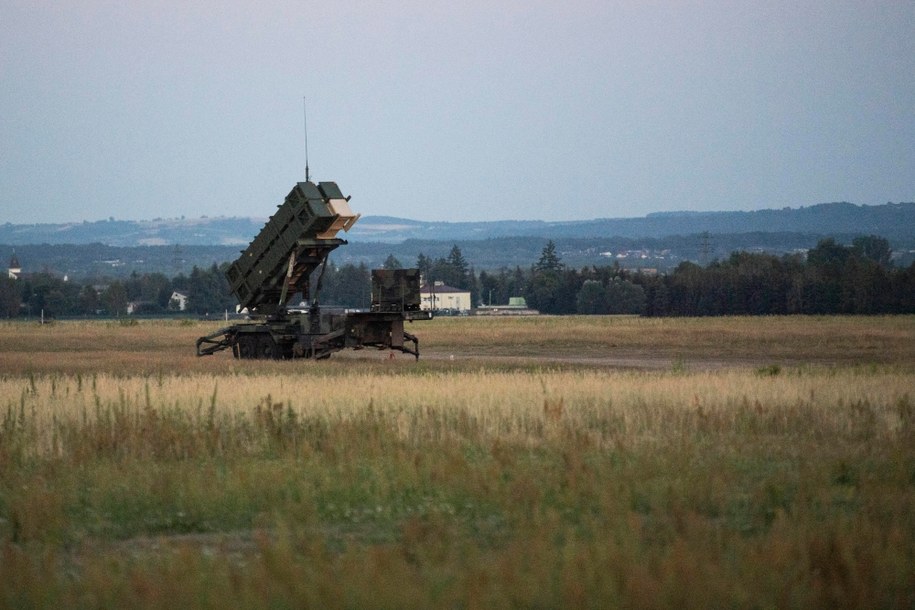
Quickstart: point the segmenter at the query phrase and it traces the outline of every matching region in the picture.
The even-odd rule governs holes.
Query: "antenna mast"
[[[307,114],[306,99],[307,98],[303,97],[303,108],[304,130],[304,138],[305,160],[305,173],[306,181],[310,181],[310,174],[308,160],[308,150],[307,127]]]

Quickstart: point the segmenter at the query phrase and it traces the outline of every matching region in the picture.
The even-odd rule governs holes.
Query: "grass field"
[[[723,607],[913,607],[915,598],[915,317],[645,319],[621,317],[438,319],[411,327],[421,340],[422,360],[375,351],[347,352],[322,362],[238,362],[227,353],[195,358],[194,339],[219,327],[215,322],[64,322],[43,326],[0,322],[0,606],[11,607]]]

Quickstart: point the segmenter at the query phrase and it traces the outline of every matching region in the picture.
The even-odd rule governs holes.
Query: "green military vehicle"
[[[431,312],[420,308],[420,277],[418,269],[372,270],[372,306],[367,312],[322,308],[318,300],[321,282],[330,252],[348,242],[336,236],[340,230],[347,231],[360,218],[350,210],[349,201],[334,182],[314,182],[307,180],[296,185],[256,237],[226,272],[230,287],[239,302],[240,310],[248,312],[248,320],[227,327],[197,340],[197,354],[204,357],[229,348],[236,358],[250,359],[327,358],[334,352],[347,348],[359,349],[369,347],[401,351],[419,357],[418,338],[404,330],[405,322],[431,319]],[[303,309],[287,308],[289,299],[300,293],[308,306]]]

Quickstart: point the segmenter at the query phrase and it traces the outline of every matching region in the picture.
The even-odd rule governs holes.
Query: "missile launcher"
[[[249,319],[197,339],[197,354],[204,357],[229,348],[236,358],[250,359],[325,358],[344,348],[359,349],[369,347],[401,351],[419,357],[418,338],[404,330],[404,322],[431,319],[431,313],[420,308],[420,278],[418,269],[372,270],[372,307],[367,311],[341,311],[322,308],[319,303],[320,285],[330,252],[348,242],[337,235],[349,230],[360,217],[350,209],[349,201],[334,182],[313,182],[308,180],[296,184],[260,232],[227,271],[229,286],[238,299],[240,310],[248,312]],[[304,310],[291,310],[287,304],[295,294],[301,294],[308,307]]]

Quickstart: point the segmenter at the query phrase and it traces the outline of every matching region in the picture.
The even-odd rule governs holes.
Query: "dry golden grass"
[[[486,354],[536,356],[567,355],[612,357],[619,354],[636,354],[645,357],[682,357],[697,360],[733,360],[737,363],[760,360],[778,360],[826,362],[896,362],[915,361],[915,316],[875,317],[800,317],[641,318],[626,316],[584,316],[552,317],[546,316],[510,319],[486,318],[437,319],[429,332],[421,333],[429,349]]]
[[[472,371],[379,374],[353,371],[345,375],[293,375],[290,371],[239,375],[190,374],[186,375],[116,376],[105,374],[88,376],[38,375],[0,378],[0,408],[14,415],[23,410],[37,430],[35,450],[48,451],[57,424],[91,422],[117,408],[126,416],[137,417],[150,410],[203,414],[214,407],[222,417],[249,417],[262,404],[276,405],[300,419],[313,419],[336,423],[358,420],[369,410],[388,420],[400,439],[410,441],[425,435],[430,420],[456,413],[473,420],[476,440],[488,442],[497,440],[534,446],[543,440],[544,425],[557,424],[591,433],[591,441],[601,447],[655,438],[666,427],[699,416],[722,433],[736,433],[748,410],[767,415],[774,422],[788,412],[800,410],[816,416],[822,435],[845,429],[851,410],[866,409],[872,418],[873,433],[892,438],[903,428],[898,406],[912,399],[914,375],[910,369],[864,367],[841,370],[818,368],[772,374],[751,370],[702,371],[694,374],[549,370],[504,372]],[[594,432],[589,421],[611,418],[614,426]]]
[[[769,364],[795,365],[800,364],[915,363],[915,316],[855,317],[754,317],[655,319],[619,316],[577,317],[475,318],[442,318],[410,325],[410,330],[419,336],[422,358],[433,368],[436,361],[453,357],[460,362],[470,360],[510,363],[519,357],[539,367],[550,362],[633,368],[666,368],[672,361],[699,366],[761,366]],[[141,374],[154,373],[231,373],[274,370],[282,363],[238,363],[226,351],[209,358],[195,357],[195,339],[225,325],[219,322],[142,321],[134,326],[109,322],[63,322],[47,325],[0,322],[0,374],[37,372]],[[337,353],[333,359],[353,359],[373,367],[388,355],[373,351]],[[310,362],[309,369],[322,369]]]

